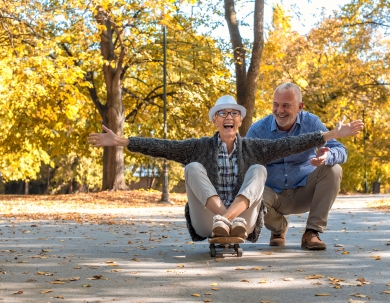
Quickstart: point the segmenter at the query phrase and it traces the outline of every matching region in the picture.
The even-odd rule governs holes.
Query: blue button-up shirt
[[[316,157],[316,149],[314,148],[301,153],[292,155],[270,162],[266,165],[267,173],[267,179],[265,185],[279,193],[284,190],[306,185],[307,176],[316,168],[310,164],[310,159]],[[274,139],[303,134],[318,131],[329,131],[316,115],[310,113],[302,110],[298,115],[296,120],[292,127],[289,131],[283,131],[278,129],[276,121],[272,114],[258,121],[251,126],[247,133],[247,137],[251,138],[270,139]],[[345,163],[347,159],[347,151],[344,145],[333,138],[324,145],[330,148],[325,165],[331,165]]]

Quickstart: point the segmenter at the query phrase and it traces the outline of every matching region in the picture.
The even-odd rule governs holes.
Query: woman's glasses
[[[225,118],[230,114],[231,117],[233,118],[237,117],[241,115],[241,112],[237,110],[230,111],[230,112],[223,110],[219,111],[218,110],[216,114],[223,118]]]

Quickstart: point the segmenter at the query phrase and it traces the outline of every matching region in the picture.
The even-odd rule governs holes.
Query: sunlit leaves
[[[355,1],[350,5],[346,5],[341,12],[333,16],[323,16],[314,29],[305,36],[300,35],[281,23],[289,18],[274,18],[273,28],[265,45],[264,58],[262,65],[262,81],[260,81],[260,93],[256,101],[259,118],[270,112],[270,102],[273,91],[279,84],[286,81],[295,83],[301,87],[303,95],[304,109],[317,115],[330,130],[343,114],[350,120],[365,118],[365,132],[355,137],[339,140],[348,148],[348,161],[343,166],[343,177],[341,187],[342,192],[363,191],[365,177],[370,191],[375,180],[386,184],[390,181],[387,174],[389,157],[388,135],[389,99],[390,78],[388,76],[389,44],[382,34],[381,25],[389,23],[386,18],[380,21],[378,7],[382,5],[385,11],[389,9],[389,4],[382,1]],[[283,16],[284,11],[279,8],[273,12]],[[378,22],[370,25],[370,16]],[[371,9],[368,15],[362,12]],[[366,25],[362,23],[367,16]]]

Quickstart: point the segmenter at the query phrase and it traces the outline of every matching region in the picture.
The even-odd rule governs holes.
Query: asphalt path
[[[210,258],[208,241],[192,242],[187,231],[183,214],[183,207],[173,206],[127,209],[123,214],[123,219],[98,225],[87,222],[79,223],[68,221],[30,221],[26,222],[0,217],[0,302],[190,302],[323,303],[390,302],[390,225],[389,214],[368,207],[368,202],[389,197],[387,195],[339,196],[330,212],[327,230],[320,236],[327,244],[327,251],[309,251],[301,249],[300,242],[308,214],[288,216],[289,228],[286,248],[268,247],[270,233],[264,229],[257,243],[246,243],[241,245],[244,252],[242,258],[229,254]]]

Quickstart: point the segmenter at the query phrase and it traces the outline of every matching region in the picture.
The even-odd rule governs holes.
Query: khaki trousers
[[[324,165],[318,167],[308,176],[306,186],[285,190],[278,194],[272,189],[266,186],[264,190],[263,201],[268,210],[265,216],[265,225],[267,229],[276,234],[283,232],[287,226],[287,221],[284,215],[305,213],[303,212],[309,212],[306,227],[308,229],[313,229],[319,232],[323,232],[328,220],[328,214],[339,191],[342,175],[342,167],[337,164],[332,166]]]
[[[205,207],[208,198],[212,196],[219,196],[215,188],[210,181],[207,175],[207,172],[203,165],[197,162],[189,163],[185,168],[185,175],[186,189],[192,225],[198,235],[205,237],[211,237],[214,214]],[[241,217],[245,219],[247,223],[247,233],[249,234],[253,231],[261,205],[261,199],[267,174],[265,167],[261,165],[254,165],[250,167],[245,175],[243,183],[237,195],[243,195],[250,201],[249,208],[242,212],[239,217]]]

